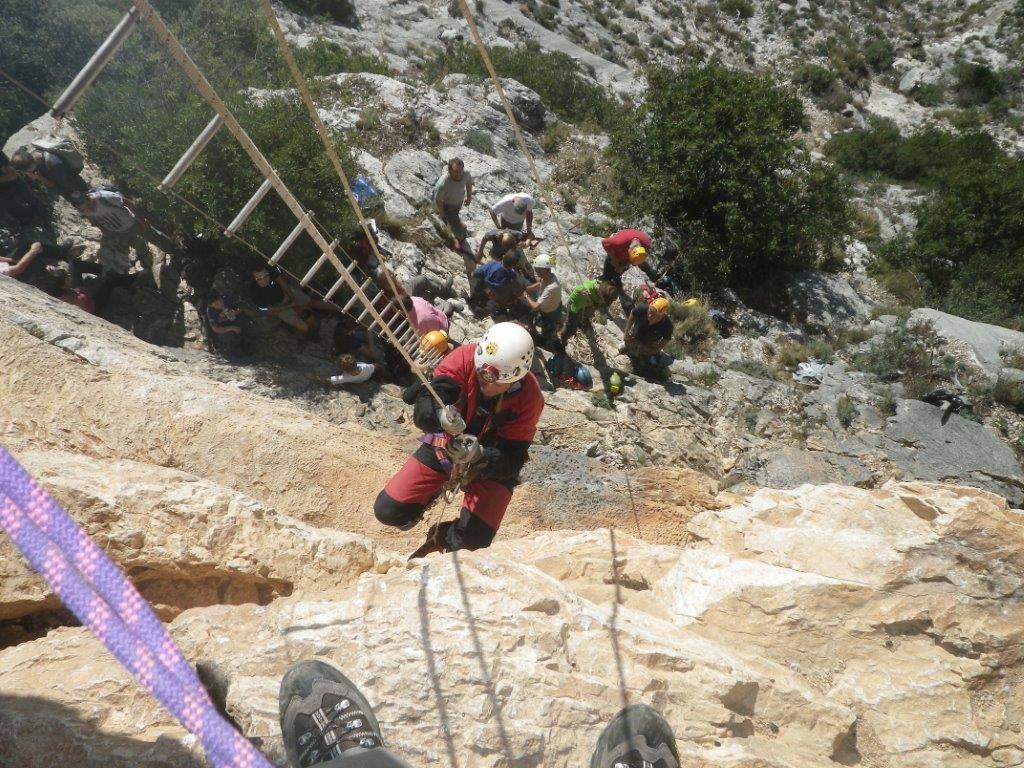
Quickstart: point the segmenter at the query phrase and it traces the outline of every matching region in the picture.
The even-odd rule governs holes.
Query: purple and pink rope
[[[200,741],[215,768],[272,768],[264,756],[218,713],[198,677],[166,629],[121,570],[35,481],[1,445],[0,450],[0,523],[29,562],[80,621],[110,650],[117,660]]]

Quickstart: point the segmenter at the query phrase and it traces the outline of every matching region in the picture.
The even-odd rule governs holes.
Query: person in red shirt
[[[425,434],[419,447],[379,493],[374,506],[376,518],[383,524],[408,530],[422,518],[425,510],[441,491],[457,464],[462,472],[464,496],[459,519],[442,523],[428,533],[428,542],[415,554],[419,556],[435,551],[472,550],[489,546],[496,534],[527,458],[545,402],[537,380],[530,371],[534,354],[534,343],[528,331],[516,323],[506,322],[493,325],[476,344],[462,345],[447,355],[435,369],[431,384],[447,407],[440,408],[425,386],[418,384],[406,391],[406,401],[414,405],[413,421]]]
[[[607,254],[600,281],[612,283],[618,291],[622,292],[622,275],[631,266],[638,266],[652,281],[658,279],[647,261],[652,241],[650,235],[640,230],[632,229],[625,229],[601,240],[601,244]]]

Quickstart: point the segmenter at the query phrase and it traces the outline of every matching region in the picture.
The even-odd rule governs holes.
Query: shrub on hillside
[[[893,242],[884,252],[885,259],[895,267],[910,270],[920,277],[927,297],[945,310],[981,321],[1000,323],[1019,323],[1024,309],[1024,160],[1001,156],[964,161],[945,170],[937,182],[932,195],[919,206],[917,212],[918,224],[912,236]]]
[[[752,17],[754,12],[754,7],[751,0],[719,0],[719,10],[725,15],[744,19],[748,19]]]
[[[956,134],[938,129],[930,129],[904,138],[894,123],[888,120],[876,119],[868,130],[852,131],[837,135],[827,144],[827,153],[842,167],[855,173],[866,174],[877,174],[900,181],[926,184],[934,182],[936,176],[950,167],[967,162],[999,157],[1003,154],[991,136],[978,132]]]
[[[938,356],[943,343],[931,323],[904,323],[871,345],[868,351],[853,358],[853,368],[872,373],[887,382],[902,382],[906,398],[918,397],[939,385],[946,379],[952,361]]]
[[[385,75],[391,75],[391,69],[384,60],[372,54],[359,51],[354,52],[336,43],[319,38],[305,47],[294,49],[296,60],[300,69],[306,77],[329,75],[346,72],[364,72]]]
[[[626,193],[619,202],[624,218],[653,219],[658,225],[673,229],[686,246],[676,266],[685,282],[727,283],[740,288],[758,288],[775,273],[814,267],[848,236],[851,226],[848,189],[837,170],[812,160],[795,136],[806,124],[800,100],[768,79],[713,65],[650,70],[647,91],[633,114],[639,118],[621,121],[612,132],[609,155],[617,176],[618,188]]]
[[[618,119],[618,105],[601,86],[586,79],[578,62],[567,54],[542,52],[538,49],[520,45],[514,48],[494,47],[489,51],[498,76],[512,78],[538,93],[546,106],[566,121],[577,123],[589,121],[605,127],[613,125]],[[438,52],[424,64],[424,76],[429,81],[437,81],[448,74],[457,73],[486,77],[488,73],[474,45],[462,44]]]

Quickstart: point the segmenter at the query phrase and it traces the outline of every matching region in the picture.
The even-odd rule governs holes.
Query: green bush
[[[841,395],[836,402],[836,415],[838,420],[843,427],[848,429],[859,414],[859,412],[853,400],[848,395]]]
[[[920,105],[928,107],[934,107],[943,103],[946,97],[946,92],[944,87],[938,83],[926,83],[918,86],[912,94],[913,99]]]
[[[852,226],[848,187],[834,168],[812,160],[797,138],[806,121],[799,98],[768,79],[713,65],[649,70],[647,90],[635,113],[644,119],[621,121],[612,132],[609,154],[620,189],[630,192],[619,201],[623,219],[653,219],[658,225],[675,230],[687,247],[673,268],[683,284],[723,283],[742,289],[761,287],[770,276],[786,271],[815,266],[846,238]]]
[[[125,12],[124,5],[116,0],[42,0],[36,3],[22,2],[0,2],[0,28],[3,41],[0,45],[0,66],[31,89],[52,101],[69,83]],[[6,138],[45,111],[37,102],[18,90],[4,79],[0,77],[0,132]]]
[[[892,43],[886,38],[882,36],[877,36],[867,44],[864,50],[864,58],[868,65],[877,73],[884,73],[890,69],[896,57],[895,49]],[[880,34],[883,32],[878,30]]]
[[[951,362],[938,356],[943,343],[930,323],[904,324],[871,345],[868,351],[853,357],[853,368],[873,373],[886,382],[902,381],[906,397],[917,397],[936,387],[944,380]]]
[[[304,15],[335,22],[350,27],[358,27],[358,20],[352,0],[283,0],[284,4],[294,11]]]
[[[997,143],[989,135],[977,132],[959,135],[937,129],[931,129],[904,138],[893,122],[879,119],[874,121],[868,130],[847,132],[834,137],[827,145],[827,153],[846,170],[862,174],[875,174],[901,181],[928,184],[934,183],[948,168],[965,162],[1000,157],[1002,153]]]
[[[364,72],[385,75],[392,74],[391,69],[383,59],[368,53],[350,51],[336,43],[319,38],[305,47],[294,49],[296,60],[305,77],[321,76],[342,73]]]
[[[576,123],[591,121],[607,128],[618,120],[619,112],[617,102],[610,98],[602,87],[586,79],[577,61],[566,54],[544,52],[522,45],[514,48],[494,47],[489,51],[498,76],[512,78],[538,93],[546,105],[562,119]],[[486,77],[487,72],[475,47],[468,44],[462,44],[438,52],[423,65],[425,79],[436,82],[448,74],[457,73]]]
[[[921,280],[927,298],[944,310],[980,321],[1007,324],[1020,323],[1024,307],[1024,161],[1015,157],[999,156],[994,158],[981,157],[961,162],[946,169],[938,179],[933,193],[917,209],[918,224],[912,236],[890,243],[883,253],[885,259],[895,267],[913,271]]]
[[[794,75],[794,82],[810,95],[822,96],[828,93],[837,82],[836,74],[828,68],[818,64],[810,63],[805,63],[798,68]]]
[[[1000,379],[993,387],[991,396],[994,401],[1020,413],[1024,413],[1024,387],[1021,383]]]
[[[721,12],[728,16],[748,19],[752,17],[754,13],[754,8],[751,0],[719,0],[719,8]]]
[[[1005,92],[1006,86],[1001,76],[987,65],[976,63],[960,63],[953,70],[955,81],[955,94],[957,103],[963,107],[971,107],[987,104]]]
[[[479,129],[471,129],[466,135],[462,143],[467,147],[483,154],[494,156],[495,154],[493,138],[489,132]]]

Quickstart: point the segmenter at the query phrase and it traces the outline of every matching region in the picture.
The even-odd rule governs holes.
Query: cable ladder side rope
[[[269,0],[260,0],[261,7],[266,17],[301,98],[308,112],[327,155],[344,189],[348,202],[354,213],[368,243],[375,257],[384,268],[384,273],[398,306],[408,321],[411,327],[415,328],[411,316],[402,303],[398,300],[399,292],[386,260],[379,249],[374,236],[353,192],[351,185],[309,91],[307,81],[298,66]]]

